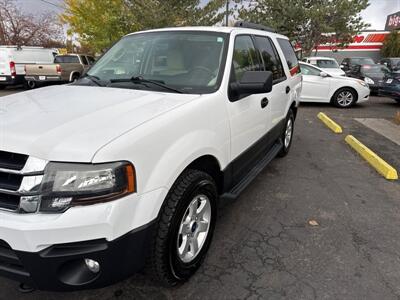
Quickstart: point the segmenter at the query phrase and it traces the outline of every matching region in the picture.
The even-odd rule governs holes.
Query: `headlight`
[[[365,87],[368,87],[368,84],[365,82],[361,80],[356,81],[361,85]]]
[[[62,212],[73,206],[86,205],[110,201],[114,200],[136,191],[135,171],[133,166],[129,163],[125,162],[115,162],[117,163],[97,164],[52,163],[46,167],[40,190],[38,192],[40,196],[30,196],[21,198],[21,208],[27,212],[32,212],[36,201],[36,208],[40,202],[39,212]]]
[[[373,86],[374,82],[371,78],[367,77],[365,77],[364,80],[367,84],[372,84]]]

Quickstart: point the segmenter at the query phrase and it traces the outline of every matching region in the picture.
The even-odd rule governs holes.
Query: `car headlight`
[[[361,85],[365,87],[368,87],[368,84],[364,81],[360,80],[356,81]]]
[[[60,163],[50,162],[47,166],[42,180],[41,187],[38,191],[39,195],[35,196],[22,197],[20,207],[26,212],[32,212],[36,204],[41,212],[63,212],[69,208],[75,206],[95,204],[115,200],[136,191],[136,186],[135,171],[133,165],[127,162],[120,162],[101,164],[88,164]]]
[[[367,77],[365,77],[364,80],[367,84],[372,84],[373,86],[374,82],[371,78]]]

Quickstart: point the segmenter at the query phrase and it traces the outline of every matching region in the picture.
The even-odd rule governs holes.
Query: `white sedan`
[[[364,81],[347,77],[330,75],[321,69],[310,64],[302,62],[300,64],[303,80],[303,85],[300,100],[302,102],[312,102],[331,103],[340,108],[346,108],[350,107],[356,103],[360,103],[369,99],[370,90],[368,86]]]

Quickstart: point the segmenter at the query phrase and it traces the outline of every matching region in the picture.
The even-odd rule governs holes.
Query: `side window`
[[[88,61],[90,65],[93,65],[95,63],[95,59],[91,56],[87,56]]]
[[[256,71],[260,70],[260,63],[258,57],[257,52],[254,46],[253,41],[251,37],[247,35],[240,35],[236,37],[235,41],[232,66],[233,68],[233,74],[231,74],[235,77],[230,80],[236,81],[240,81],[243,75],[247,71]]]
[[[81,58],[83,64],[86,65],[88,65],[88,62],[86,56],[83,55],[79,57]]]
[[[321,71],[317,69],[310,66],[309,66],[302,64],[301,67],[301,74],[304,75],[320,76]]]
[[[288,65],[289,69],[291,72],[292,73],[295,68],[299,66],[298,65],[298,62],[297,57],[293,48],[289,41],[289,40],[278,38],[278,42],[282,50]],[[297,70],[294,70],[298,72],[300,71],[298,67]]]
[[[261,54],[261,57],[263,61],[264,67],[266,71],[271,71],[273,74],[273,80],[276,82],[286,78],[283,68],[281,60],[273,43],[269,38],[260,36],[255,36],[256,45]]]

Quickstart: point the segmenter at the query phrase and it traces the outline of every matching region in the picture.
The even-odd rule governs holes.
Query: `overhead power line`
[[[64,7],[62,7],[62,6],[51,2],[46,0],[39,0],[42,2],[53,6],[61,9],[64,9]]]

